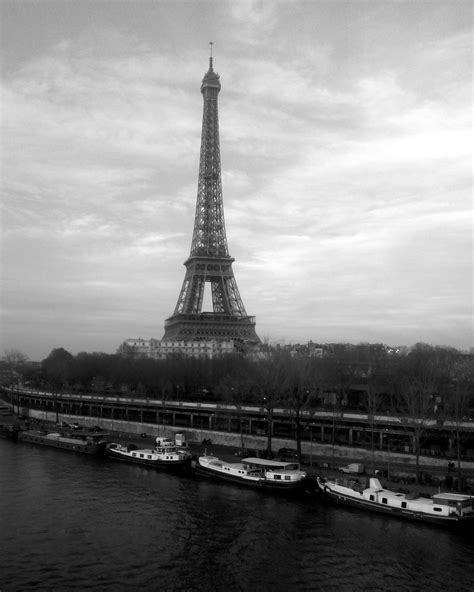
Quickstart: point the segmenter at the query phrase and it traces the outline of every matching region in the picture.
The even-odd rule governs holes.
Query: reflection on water
[[[431,527],[325,504],[315,499],[292,500],[234,486],[189,478],[49,449],[0,441],[0,489],[1,499],[0,528],[0,589],[4,592],[52,590],[57,591],[90,590],[104,592],[109,590],[212,591],[365,590],[406,591],[472,591],[474,578],[474,543],[471,537]]]

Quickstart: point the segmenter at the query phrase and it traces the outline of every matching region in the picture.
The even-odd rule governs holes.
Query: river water
[[[222,484],[52,449],[0,440],[0,592],[41,591],[187,591],[191,592],[234,591],[442,591],[474,591],[474,533],[459,534],[430,526],[389,519],[383,516],[326,504],[317,499],[288,499],[227,484]]]

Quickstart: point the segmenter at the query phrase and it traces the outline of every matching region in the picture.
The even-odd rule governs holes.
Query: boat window
[[[152,457],[152,455],[148,455],[148,459],[151,459]]]
[[[144,458],[144,454],[140,454],[140,458]]]
[[[370,500],[373,501],[374,501],[374,495],[370,495]]]
[[[277,474],[275,474],[274,477],[275,480],[281,480],[281,475]]]
[[[388,501],[387,498],[382,498],[382,503],[387,504]]]
[[[287,475],[285,476],[285,480],[291,480],[291,476]]]
[[[407,508],[407,502],[403,501],[402,503],[401,501],[401,507],[403,508]]]
[[[135,457],[136,457],[136,453],[132,453],[132,456]]]
[[[438,507],[434,507],[433,510],[437,512],[441,512],[442,510],[442,508]]]

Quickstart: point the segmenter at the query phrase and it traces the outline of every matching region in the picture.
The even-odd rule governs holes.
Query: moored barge
[[[184,469],[189,468],[191,460],[191,454],[187,450],[180,448],[167,438],[158,437],[155,441],[155,447],[151,449],[139,449],[135,444],[124,445],[113,442],[106,445],[106,453],[107,457],[116,460],[149,466],[162,469]]]
[[[97,433],[70,433],[50,432],[38,429],[36,430],[28,429],[30,430],[20,430],[18,433],[18,441],[23,442],[42,445],[56,448],[66,450],[88,454],[98,454],[104,451],[106,443],[103,434]]]
[[[395,517],[441,525],[474,524],[474,497],[467,495],[448,492],[444,493],[436,493],[432,497],[420,496],[416,494],[397,492],[383,488],[378,478],[370,478],[369,487],[364,488],[357,478],[328,479],[321,477],[317,477],[317,484],[319,491],[326,497],[338,503],[387,514]]]
[[[198,475],[220,480],[232,482],[242,485],[280,491],[291,491],[303,488],[306,478],[306,473],[301,471],[299,463],[269,460],[251,457],[244,459],[240,462],[226,462],[212,455],[199,456],[193,463],[194,472]]]

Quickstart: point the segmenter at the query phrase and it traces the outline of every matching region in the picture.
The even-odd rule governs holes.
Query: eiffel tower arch
[[[237,286],[232,267],[234,260],[229,254],[225,226],[222,191],[218,115],[218,97],[221,87],[219,75],[213,70],[213,60],[211,52],[208,71],[204,76],[201,87],[203,98],[203,116],[198,186],[194,228],[190,254],[185,263],[186,273],[173,315],[165,321],[165,332],[162,340],[233,340],[250,343],[261,343],[255,331],[255,318],[247,315]],[[204,292],[206,283],[210,283],[213,312],[202,312]]]

